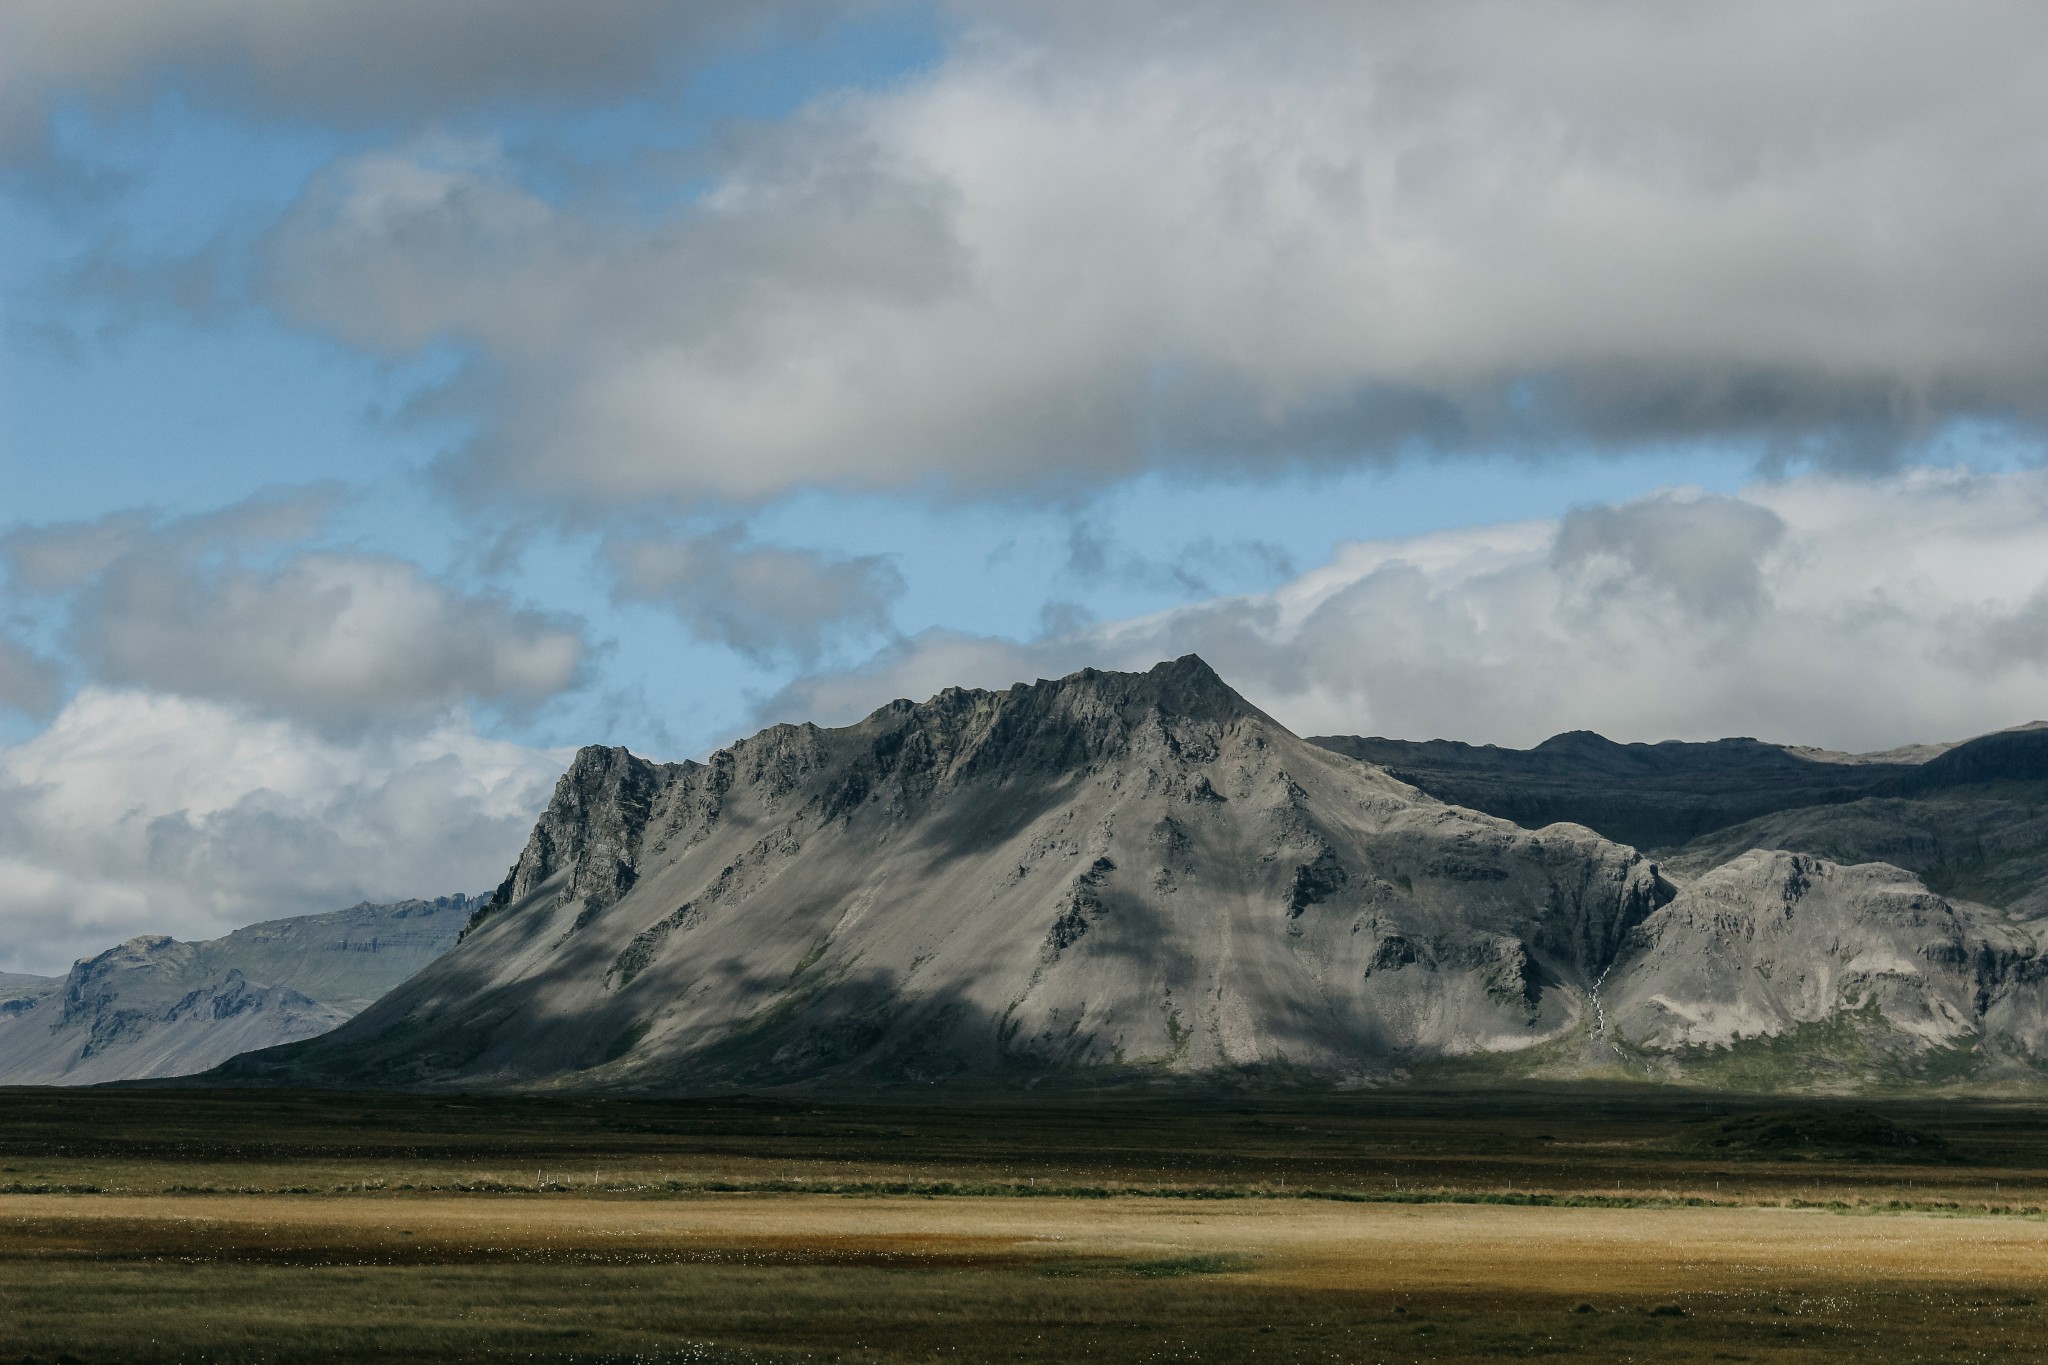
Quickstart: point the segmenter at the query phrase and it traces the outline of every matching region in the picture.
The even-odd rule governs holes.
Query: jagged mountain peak
[[[1213,739],[1223,727],[1242,722],[1273,724],[1225,683],[1199,656],[1190,654],[1140,673],[1084,669],[1054,680],[1020,683],[1000,692],[949,687],[923,703],[893,702],[854,728],[922,740],[924,761],[950,777],[1018,765],[1059,766],[1102,759],[1147,739],[1167,737],[1168,747],[1195,733]]]
[[[1085,668],[1057,679],[1040,679],[1001,690],[948,687],[922,703],[899,698],[874,712],[858,726],[887,730],[912,727],[947,736],[969,732],[978,717],[1011,733],[1032,728],[1085,729],[1101,735],[1124,732],[1162,718],[1183,722],[1220,724],[1243,719],[1269,720],[1234,690],[1198,655],[1190,654],[1138,673]]]
[[[1686,1073],[1735,1050],[1751,1060],[1825,1033],[1836,1070],[1917,1069],[1979,1042],[2048,1064],[2048,973],[2031,927],[1987,907],[1945,899],[1896,867],[1838,865],[1802,852],[1755,852],[1687,883],[1580,822],[1527,828],[1426,796],[1372,763],[1392,741],[1302,741],[1189,657],[1140,673],[1084,672],[995,691],[951,687],[922,702],[897,701],[844,728],[777,725],[695,763],[660,764],[605,746],[579,752],[508,879],[458,948],[329,1037],[241,1059],[226,1077],[327,1085],[706,1087],[1071,1077],[1122,1079],[1292,1077],[1367,1084],[1486,1053],[1489,1074]],[[1454,773],[1516,765],[1545,789],[1638,805],[1642,781],[1659,782],[1680,814],[1791,784],[1837,802],[1897,779],[1888,765],[1816,763],[1749,739],[1690,745],[1619,745],[1582,733],[1529,751],[1408,746]]]
[[[1227,685],[1201,657],[1190,654],[1140,673],[1089,669],[1000,691],[947,687],[924,702],[892,701],[848,728],[828,729],[808,723],[774,725],[712,754],[705,762],[657,763],[617,746],[587,746],[577,752],[517,862],[472,925],[509,906],[557,874],[567,876],[565,895],[599,909],[624,895],[637,879],[650,823],[662,827],[658,839],[681,837],[718,821],[735,792],[751,793],[775,805],[802,789],[806,804],[821,820],[841,819],[871,800],[897,805],[924,800],[958,783],[1075,772],[1142,751],[1164,767],[1181,769],[1215,755],[1222,734],[1236,726],[1287,734]],[[834,779],[812,790],[811,778],[830,767]]]

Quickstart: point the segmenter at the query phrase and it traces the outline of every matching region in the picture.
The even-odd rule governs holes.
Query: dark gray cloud
[[[621,601],[656,602],[672,610],[698,638],[723,644],[765,665],[784,660],[813,663],[830,642],[866,638],[887,629],[889,605],[904,591],[902,576],[885,556],[834,558],[813,551],[749,544],[741,527],[729,527],[697,536],[674,538],[620,533],[607,537],[602,551],[616,578],[615,597]]]
[[[407,561],[377,555],[279,550],[315,530],[335,495],[326,490],[260,498],[206,516],[159,522],[143,514],[121,513],[93,523],[27,528],[0,539],[0,553],[19,589],[65,598],[70,648],[100,682],[231,703],[327,729],[351,729],[389,721],[414,722],[471,702],[514,708],[532,707],[576,683],[585,651],[580,624],[436,581]],[[272,553],[251,559],[241,551],[268,545]]]
[[[1207,535],[1188,542],[1163,555],[1148,555],[1121,548],[1104,526],[1086,516],[1077,516],[1069,523],[1064,577],[1086,584],[1116,583],[1152,591],[1174,592],[1189,597],[1209,595],[1251,582],[1268,583],[1294,574],[1293,562],[1283,547],[1264,541],[1245,539],[1225,541]]]
[[[1552,565],[1581,591],[1606,597],[1649,589],[1667,592],[1680,607],[1705,621],[1754,612],[1767,605],[1763,557],[1785,538],[1785,522],[1770,509],[1737,498],[1664,494],[1621,505],[1592,505],[1573,509],[1561,522],[1551,554]]]
[[[34,152],[52,102],[72,96],[111,110],[173,86],[194,103],[272,117],[382,124],[428,119],[488,104],[524,105],[539,102],[614,103],[666,73],[726,48],[867,6],[802,0],[580,0],[571,6],[545,0],[203,0],[198,3],[155,3],[151,0],[10,0],[0,22],[0,158]]]
[[[700,188],[670,220],[650,225],[533,193],[516,161],[487,145],[426,141],[367,154],[325,172],[268,244],[269,291],[288,316],[370,350],[404,352],[446,337],[470,347],[478,368],[448,396],[481,424],[464,467],[477,486],[579,499],[768,498],[802,485],[1070,490],[1161,467],[1240,471],[1476,450],[1628,449],[1694,441],[1747,444],[1764,463],[1886,469],[1964,416],[2040,434],[2048,407],[2048,264],[2037,244],[2048,219],[2048,84],[2038,77],[2048,13],[2024,6],[1929,7],[1901,0],[1618,9],[1588,0],[1448,4],[955,7],[965,35],[928,74],[740,135],[674,175]]]
[[[345,496],[338,485],[320,484],[267,490],[212,512],[167,519],[142,510],[119,510],[92,521],[20,526],[0,535],[0,560],[15,588],[38,594],[63,594],[87,586],[125,558],[145,553],[191,559],[267,547],[312,537]]]
[[[61,680],[55,665],[15,640],[0,634],[0,708],[12,709],[31,716],[42,717],[54,711],[61,695]]]

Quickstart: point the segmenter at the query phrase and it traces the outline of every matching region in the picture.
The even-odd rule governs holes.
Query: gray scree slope
[[[105,1081],[180,1076],[204,1071],[239,1053],[324,1034],[451,947],[480,898],[456,896],[383,905],[363,904],[336,912],[259,923],[213,940],[183,943],[161,935],[141,936],[77,964],[66,977],[0,976],[0,1084],[91,1084]]]

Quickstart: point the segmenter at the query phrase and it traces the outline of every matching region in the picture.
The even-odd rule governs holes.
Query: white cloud
[[[402,351],[450,335],[485,357],[464,393],[484,421],[471,472],[480,482],[583,497],[768,497],[796,486],[1011,488],[1110,481],[1154,465],[1393,458],[1410,449],[1734,439],[1850,465],[1882,466],[1956,414],[2039,426],[2048,379],[2048,264],[2037,245],[2048,211],[2048,83],[2038,78],[2048,16],[2028,6],[1823,3],[1645,7],[1483,2],[1467,4],[960,6],[967,32],[931,73],[881,92],[831,98],[783,124],[734,135],[723,158],[675,173],[709,187],[672,221],[653,226],[535,194],[490,150],[436,143],[366,155],[324,173],[271,241],[272,287],[288,314],[365,347]]]
[[[23,528],[0,538],[0,552],[20,590],[65,599],[71,647],[100,682],[234,703],[319,726],[346,729],[394,720],[419,725],[471,701],[515,709],[534,706],[576,683],[585,651],[580,624],[435,581],[410,561],[359,553],[290,552],[275,562],[247,562],[243,551],[309,536],[334,499],[318,489],[308,496],[257,498],[208,515],[160,523],[142,514],[116,513],[97,522]]]
[[[268,712],[347,727],[386,718],[431,715],[469,699],[515,706],[534,706],[574,683],[584,647],[576,626],[535,612],[515,610],[494,597],[465,596],[432,581],[410,562],[367,555],[307,554],[274,571],[206,570],[148,559],[126,560],[98,582],[80,606],[75,633],[80,651],[101,679],[197,697],[246,702]]]
[[[482,738],[459,720],[407,737],[377,736],[343,745],[290,722],[254,718],[229,706],[141,692],[89,688],[71,701],[43,734],[0,752],[0,970],[60,972],[75,958],[144,931],[204,938],[259,919],[339,908],[354,902],[479,891],[496,884],[515,855],[568,757]]]
[[[1988,475],[1921,471],[1871,481],[1813,477],[1760,485],[1733,499],[1673,491],[1618,506],[1580,509],[1566,518],[1347,545],[1327,564],[1277,589],[1100,625],[1034,645],[935,633],[898,644],[862,671],[803,679],[764,707],[761,718],[847,721],[897,695],[922,697],[947,684],[998,686],[1087,666],[1135,668],[1198,651],[1247,696],[1302,733],[1363,733],[1528,745],[1560,731],[1586,727],[1622,740],[1706,739],[1736,734],[1859,750],[1962,737],[2048,715],[2048,473]]]

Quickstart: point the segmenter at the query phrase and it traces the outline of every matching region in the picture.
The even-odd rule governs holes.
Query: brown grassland
[[[0,1362],[113,1361],[1470,1361],[1542,1356],[1586,1360],[2040,1360],[2048,1355],[2048,1112],[2031,1101],[1962,1100],[1857,1106],[1620,1089],[1188,1100],[985,1097],[970,1103],[442,1097],[142,1090],[0,1090]]]

